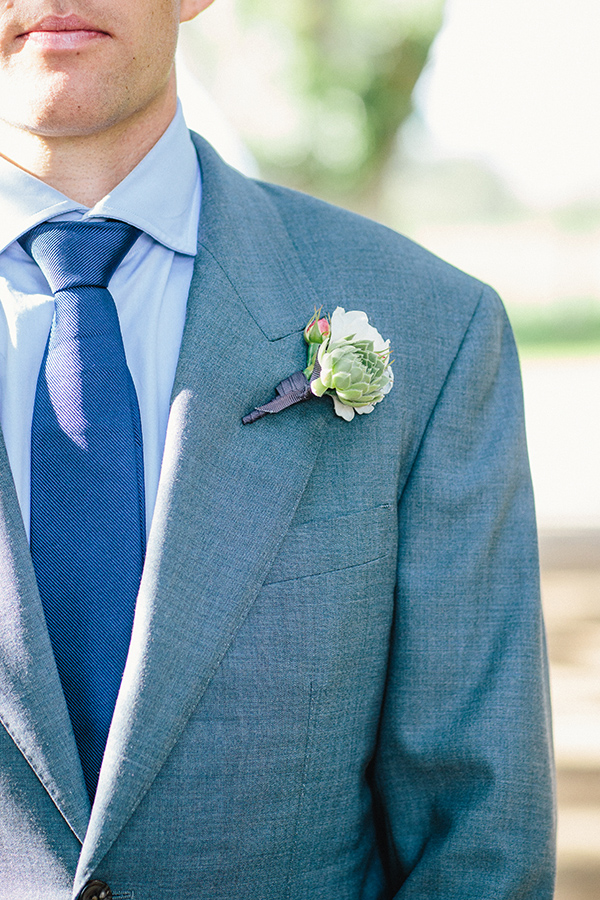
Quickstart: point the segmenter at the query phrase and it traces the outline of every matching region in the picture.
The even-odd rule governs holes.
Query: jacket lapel
[[[305,365],[305,348],[301,331],[318,301],[278,218],[260,189],[222,164],[206,144],[199,142],[203,181],[200,245],[190,292],[186,324],[174,390],[158,498],[137,606],[130,652],[112,724],[91,817],[78,868],[76,890],[89,878],[150,786],[199,701],[256,596],[283,539],[313,467],[332,412],[328,402],[305,403],[246,427],[240,417],[273,395],[275,383]]]
[[[52,651],[4,442],[0,436],[0,590],[2,598],[0,613],[0,717],[6,729],[27,760],[78,839],[83,841],[90,813],[90,805],[69,717]]]

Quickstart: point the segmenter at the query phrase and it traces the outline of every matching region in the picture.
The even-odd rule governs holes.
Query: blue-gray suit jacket
[[[533,515],[516,350],[501,304],[492,291],[385,228],[291,191],[248,180],[228,167],[198,138],[204,188],[199,244],[169,422],[164,462],[127,665],[91,811],[44,620],[9,466],[3,448],[0,467],[0,900],[69,900],[92,877],[108,882],[116,900],[493,900],[550,900],[552,893],[552,805],[549,721]],[[331,313],[336,306],[364,310],[393,347],[395,386],[374,412],[348,423],[334,415],[330,398],[315,399],[245,427],[240,417],[272,396],[275,383],[306,364],[302,329],[317,306]]]

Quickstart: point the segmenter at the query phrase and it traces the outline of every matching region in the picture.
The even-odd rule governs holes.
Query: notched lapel
[[[275,265],[270,286],[265,272],[260,274],[265,289],[257,302],[254,295],[240,296],[231,273],[231,255],[219,258],[219,242],[208,238],[198,253],[173,398],[158,498],[137,606],[131,648],[111,728],[87,836],[82,850],[75,888],[86,882],[134,811],[163,764],[201,698],[258,593],[287,530],[311,472],[333,411],[328,400],[309,401],[249,426],[241,425],[241,417],[257,404],[270,398],[276,383],[305,364],[305,347],[300,330],[279,341],[268,341],[256,323],[257,303],[265,314],[277,315],[281,273]],[[205,174],[204,223],[210,233],[214,211]],[[310,287],[299,283],[298,290],[310,296]],[[288,314],[288,323],[297,322],[298,311]],[[302,310],[301,328],[312,309]]]
[[[192,135],[199,154],[203,179],[203,194],[198,243],[210,252],[223,268],[224,273],[259,328],[269,340],[276,340],[303,329],[316,308],[323,306],[326,312],[333,312],[326,307],[331,298],[322,298],[317,295],[277,210],[264,188],[224,165],[213,149],[198,136]]]
[[[76,836],[83,841],[90,813],[90,806],[77,749],[48,634],[17,498],[3,440],[0,435],[0,590],[2,601],[0,608],[0,717],[6,729],[40,780]]]

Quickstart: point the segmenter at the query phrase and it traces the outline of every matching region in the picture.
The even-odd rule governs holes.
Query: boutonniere
[[[276,413],[290,406],[314,397],[331,396],[336,414],[350,422],[356,414],[369,414],[391,389],[393,384],[393,374],[391,366],[389,340],[384,341],[377,329],[370,325],[364,312],[355,310],[347,312],[338,306],[331,317],[320,317],[320,311],[316,311],[304,330],[304,338],[307,344],[307,365],[305,369],[288,377],[275,388],[277,395],[272,401],[258,407],[242,419],[243,424],[249,424],[268,414]]]

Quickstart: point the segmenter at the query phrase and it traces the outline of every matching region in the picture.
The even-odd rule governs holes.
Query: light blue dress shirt
[[[115,274],[109,286],[118,311],[127,360],[137,392],[143,431],[147,520],[149,529],[155,503],[167,426],[170,399],[185,318],[186,304],[193,270],[201,199],[201,181],[197,157],[180,107],[166,132],[136,167],[119,185],[89,210],[0,157],[0,409],[0,421],[26,530],[29,534],[30,498],[30,432],[37,379],[52,319],[55,302],[42,272],[15,241],[36,224],[51,219],[87,220],[93,218],[114,218],[133,224],[143,232]]]

